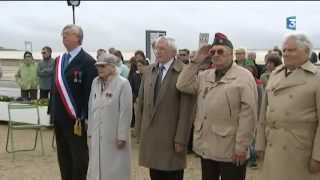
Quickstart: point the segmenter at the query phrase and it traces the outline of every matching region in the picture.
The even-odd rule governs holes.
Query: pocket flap
[[[220,136],[228,136],[235,135],[236,133],[236,128],[234,127],[218,126],[212,126],[212,128],[211,128],[214,133]]]

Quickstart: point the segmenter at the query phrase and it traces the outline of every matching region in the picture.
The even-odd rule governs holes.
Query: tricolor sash
[[[77,120],[79,119],[77,107],[75,103],[75,101],[72,95],[66,79],[64,69],[65,69],[64,65],[65,63],[63,62],[69,59],[66,59],[66,54],[62,54],[64,55],[60,55],[57,59],[55,71],[55,83],[56,89],[57,89],[62,102],[64,106],[67,111],[68,115],[70,116],[72,120]]]

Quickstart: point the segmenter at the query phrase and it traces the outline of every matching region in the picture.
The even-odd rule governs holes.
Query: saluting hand
[[[205,45],[201,47],[197,52],[193,59],[191,59],[191,62],[197,63],[201,63],[202,62],[210,56],[211,56],[211,55],[209,51],[212,47],[212,45]]]

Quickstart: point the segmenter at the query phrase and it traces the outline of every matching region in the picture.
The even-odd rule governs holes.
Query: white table
[[[11,110],[12,118],[11,116],[12,121],[24,123],[37,124],[37,120],[36,113],[34,110],[26,109],[20,109],[18,110]],[[47,116],[47,106],[39,106],[40,124],[49,126],[50,124],[50,118],[48,114]],[[9,119],[8,106],[9,102],[0,102],[0,121],[9,121]]]

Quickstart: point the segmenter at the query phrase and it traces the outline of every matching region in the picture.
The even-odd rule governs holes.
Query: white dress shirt
[[[164,64],[159,63],[159,68],[162,64],[164,67],[162,75],[162,79],[161,79],[162,81],[165,77],[170,67],[173,62],[174,59],[171,59],[171,60]]]
[[[73,59],[79,54],[81,50],[81,46],[78,46],[78,47],[74,49],[69,52],[68,52],[71,56],[69,60],[69,65]]]

